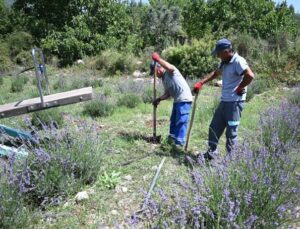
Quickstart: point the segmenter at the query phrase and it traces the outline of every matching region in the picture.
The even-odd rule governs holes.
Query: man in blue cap
[[[197,94],[204,84],[216,78],[220,75],[222,75],[222,88],[221,101],[215,112],[209,128],[208,151],[204,154],[204,158],[208,160],[214,159],[216,155],[216,151],[219,140],[226,127],[226,150],[230,153],[237,141],[237,133],[242,111],[245,103],[247,90],[246,86],[250,84],[254,77],[254,74],[243,57],[240,56],[233,50],[231,42],[227,39],[222,39],[217,42],[215,48],[211,54],[221,59],[221,62],[216,70],[205,76],[198,82],[194,86],[193,92]]]
[[[152,57],[153,63],[150,67],[150,74],[153,74],[155,70],[157,77],[161,79],[165,90],[165,93],[152,102],[154,106],[158,106],[161,101],[167,99],[171,96],[174,100],[170,122],[169,139],[173,141],[176,145],[180,147],[185,144],[186,138],[187,127],[189,116],[192,100],[192,94],[189,86],[184,78],[180,72],[176,67],[160,57],[158,53],[153,53]]]

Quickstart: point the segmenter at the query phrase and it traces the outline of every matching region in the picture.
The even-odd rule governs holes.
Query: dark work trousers
[[[215,152],[220,138],[226,127],[226,150],[230,153],[233,147],[237,142],[237,133],[242,111],[244,106],[244,101],[227,102],[221,101],[216,110],[210,125],[209,132],[209,143],[208,141],[209,148],[209,152]]]

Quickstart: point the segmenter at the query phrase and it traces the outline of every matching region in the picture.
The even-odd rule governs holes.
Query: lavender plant
[[[153,227],[170,228],[192,227],[197,228],[278,228],[294,220],[294,216],[291,212],[299,201],[300,184],[295,172],[300,166],[300,159],[298,154],[299,144],[299,128],[300,114],[299,105],[283,102],[279,107],[270,109],[262,117],[262,136],[267,136],[258,139],[259,145],[252,145],[251,142],[246,142],[231,153],[208,165],[199,157],[196,162],[193,158],[187,158],[193,166],[190,175],[190,180],[185,181],[179,180],[174,181],[174,191],[170,193],[165,193],[161,190],[157,199],[152,199],[143,215],[144,220]],[[139,215],[133,215],[131,223],[135,225],[141,222]]]
[[[0,215],[6,217],[11,217],[10,224],[16,226],[18,222],[14,220],[11,213],[15,211],[33,207],[43,208],[49,205],[56,205],[69,195],[78,192],[81,187],[96,181],[101,167],[103,153],[105,150],[105,146],[101,140],[100,135],[97,133],[96,126],[91,126],[83,123],[76,129],[68,129],[60,130],[53,128],[45,129],[41,138],[37,134],[37,139],[40,144],[36,147],[31,147],[29,157],[23,161],[17,160],[13,153],[9,158],[9,163],[4,165],[0,180],[1,191],[0,196],[1,201],[0,206]],[[18,206],[11,200],[15,198],[17,202]],[[3,190],[4,186],[9,188]]]

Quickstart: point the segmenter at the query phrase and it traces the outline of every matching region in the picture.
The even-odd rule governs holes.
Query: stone
[[[81,202],[85,200],[89,199],[89,196],[87,192],[86,191],[82,191],[82,192],[77,193],[75,197],[75,201],[77,202]]]

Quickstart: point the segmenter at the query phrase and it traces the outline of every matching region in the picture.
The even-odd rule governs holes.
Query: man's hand
[[[156,99],[152,102],[153,106],[157,107],[159,104],[161,100],[162,99],[158,98]]]
[[[202,81],[198,81],[200,82],[195,83],[193,90],[193,91],[196,95],[199,91],[200,90],[202,89],[203,83]]]
[[[240,86],[239,86],[235,89],[236,94],[240,96],[241,96],[246,93],[245,88]]]
[[[154,52],[152,55],[152,60],[156,62],[158,62],[160,59],[160,57],[158,53]]]

